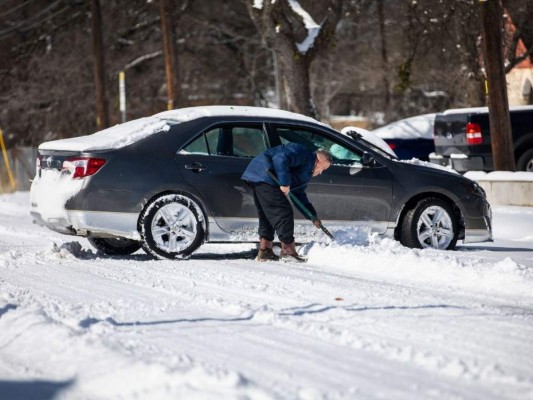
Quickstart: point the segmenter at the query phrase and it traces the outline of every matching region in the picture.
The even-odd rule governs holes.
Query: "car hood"
[[[456,171],[450,168],[429,162],[423,161],[416,158],[413,158],[409,160],[392,160],[392,162],[401,164],[407,166],[412,166],[416,169],[420,170],[421,168],[427,172],[432,172],[436,173],[440,175],[444,174],[449,175],[454,175],[458,177],[462,176]]]

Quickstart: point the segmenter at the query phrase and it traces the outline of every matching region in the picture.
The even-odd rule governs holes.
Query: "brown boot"
[[[263,238],[260,238],[259,250],[257,255],[256,260],[261,262],[266,261],[279,261],[279,257],[274,253],[272,249],[273,245],[273,242]]]
[[[282,249],[280,255],[280,260],[285,261],[298,262],[302,263],[307,261],[306,257],[299,256],[295,248],[295,242],[293,241],[292,243],[288,244],[281,242],[282,246]]]

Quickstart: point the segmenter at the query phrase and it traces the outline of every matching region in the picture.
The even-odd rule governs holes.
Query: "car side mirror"
[[[361,163],[364,167],[372,167],[376,166],[376,161],[373,155],[367,152],[364,152],[362,156]]]

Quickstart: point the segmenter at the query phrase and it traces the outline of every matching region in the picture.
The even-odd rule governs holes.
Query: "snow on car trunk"
[[[66,202],[82,189],[84,182],[80,179],[74,179],[69,175],[63,173],[62,170],[48,169],[41,170],[40,176],[36,176],[32,183],[30,202],[32,210],[38,210],[41,216],[44,221],[59,219],[67,220],[68,216],[65,207]]]

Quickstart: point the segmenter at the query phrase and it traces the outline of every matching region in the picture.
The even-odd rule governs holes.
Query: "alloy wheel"
[[[165,252],[170,253],[177,253],[182,251],[188,249],[195,240],[197,236],[197,220],[191,209],[181,203],[173,202],[162,206],[156,213],[151,223],[151,233],[156,246]]]
[[[454,237],[454,226],[451,217],[445,209],[437,205],[433,205],[425,209],[421,214],[417,223],[417,236],[420,244],[424,248],[447,249]]]

